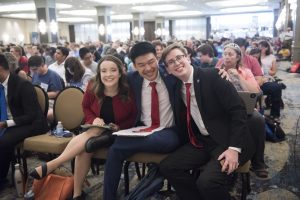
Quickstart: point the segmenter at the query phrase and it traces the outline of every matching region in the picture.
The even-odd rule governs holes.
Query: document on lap
[[[86,129],[93,128],[97,127],[95,128],[102,128],[110,130],[113,129],[108,125],[106,124],[102,126],[90,124],[85,124],[80,126],[82,127],[80,128]]]
[[[148,128],[150,127],[144,126],[138,126],[140,127],[136,127],[128,129],[118,131],[113,133],[113,135],[121,136],[136,137],[144,137],[149,135],[157,131],[159,131],[163,129],[165,127],[160,127],[153,129]]]

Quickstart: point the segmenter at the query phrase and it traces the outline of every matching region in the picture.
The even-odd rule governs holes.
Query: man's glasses
[[[172,67],[173,66],[176,64],[176,60],[177,62],[181,62],[185,56],[186,55],[178,55],[173,59],[172,59],[167,62],[167,65]]]

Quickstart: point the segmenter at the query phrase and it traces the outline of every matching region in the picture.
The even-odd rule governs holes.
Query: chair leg
[[[250,183],[250,177],[249,173],[241,173],[242,185],[242,189],[241,200],[246,200],[247,195],[248,195],[251,190]]]
[[[139,166],[139,163],[135,162],[136,173],[137,175],[139,180],[141,180],[142,177]]]
[[[142,168],[142,177],[144,177],[146,173],[146,165],[147,164],[143,163]]]
[[[123,168],[124,176],[124,184],[125,196],[129,194],[129,174],[128,170],[130,162],[131,161],[126,161],[124,164]]]

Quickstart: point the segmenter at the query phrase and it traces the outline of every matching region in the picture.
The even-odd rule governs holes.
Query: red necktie
[[[203,146],[198,143],[196,138],[192,130],[191,121],[191,114],[190,109],[191,111],[190,104],[190,98],[191,96],[190,91],[191,83],[185,83],[186,91],[186,96],[187,112],[187,125],[189,137],[190,141],[192,145],[199,148]]]
[[[157,94],[156,86],[156,82],[150,82],[149,84],[151,87],[152,88],[151,93],[151,120],[152,122],[150,127],[143,129],[138,130],[141,132],[150,132],[154,129],[158,128],[160,125],[159,105],[158,92]]]

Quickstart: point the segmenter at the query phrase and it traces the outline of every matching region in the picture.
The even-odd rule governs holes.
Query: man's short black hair
[[[0,54],[0,67],[1,67],[5,70],[9,70],[9,66],[8,61],[5,55],[1,53]]]
[[[247,39],[242,38],[238,38],[234,40],[234,43],[238,45],[239,47],[243,47],[247,48],[248,44],[249,43],[245,40]]]
[[[79,55],[81,59],[84,59],[85,55],[91,52],[88,48],[84,47],[82,48],[80,48],[79,51]]]
[[[65,47],[60,46],[56,48],[58,49],[56,50],[60,50],[65,57],[68,57],[69,53],[69,49]]]
[[[31,67],[39,67],[44,65],[45,63],[45,58],[43,56],[33,55],[35,56],[31,56],[28,61],[28,66]]]
[[[210,46],[212,45],[207,44],[203,44],[201,45],[197,48],[197,52],[199,52],[203,55],[207,55],[211,58],[215,57],[214,56],[214,51],[212,47]]]
[[[135,63],[135,59],[140,56],[150,53],[153,53],[156,57],[156,52],[155,48],[151,43],[147,42],[140,42],[136,44],[132,47],[132,48],[129,54],[129,58],[131,59],[133,63]]]

